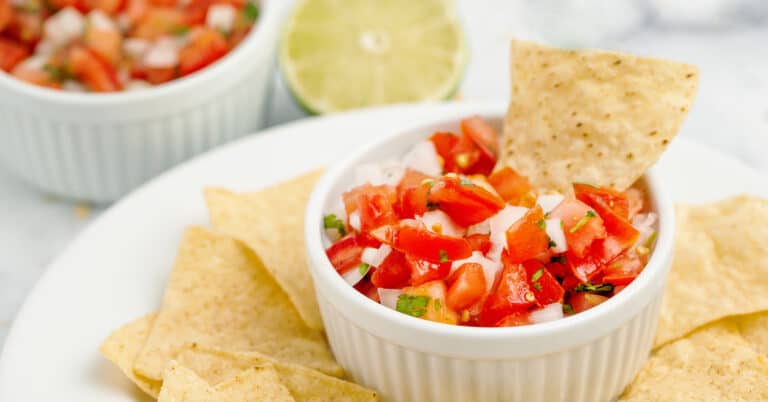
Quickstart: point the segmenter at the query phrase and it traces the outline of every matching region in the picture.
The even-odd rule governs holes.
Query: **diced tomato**
[[[452,133],[444,132],[435,132],[429,139],[434,144],[437,154],[443,159],[444,165],[444,170],[447,172],[456,172],[455,163],[453,156],[453,149],[459,140],[458,136]]]
[[[505,206],[504,201],[495,194],[475,184],[467,179],[449,175],[441,178],[432,186],[429,196],[429,201],[435,204],[457,223],[465,227],[481,222],[495,214]]]
[[[548,250],[548,239],[544,225],[544,213],[540,206],[536,206],[533,208],[529,209],[524,216],[509,227],[506,232],[507,249],[508,257],[513,263],[520,263],[527,260],[535,258]]]
[[[614,296],[619,293],[626,288],[626,285],[621,285],[623,286],[615,286],[612,293],[612,296]]]
[[[84,4],[85,11],[88,10],[100,10],[109,15],[114,15],[118,13],[125,5],[125,0],[77,0],[77,3]]]
[[[462,310],[478,302],[486,292],[486,284],[484,272],[482,266],[476,263],[465,263],[459,267],[451,276],[446,299],[448,306],[457,311]]]
[[[569,304],[572,306],[574,313],[579,313],[587,310],[604,302],[608,300],[608,297],[590,293],[584,292],[576,292],[571,295],[569,299]]]
[[[557,278],[565,278],[566,274],[568,273],[568,269],[565,263],[565,256],[563,256],[561,260],[547,262],[546,266],[547,270],[554,276]]]
[[[499,195],[507,202],[513,205],[528,207],[535,205],[536,199],[536,193],[533,187],[525,176],[520,175],[511,168],[506,166],[501,169],[495,171],[488,177],[488,181],[494,188]]]
[[[405,288],[401,291],[406,295],[417,296],[425,296],[429,298],[425,312],[420,318],[454,325],[458,323],[458,314],[446,304],[446,286],[444,282],[440,280],[435,280],[418,286]]]
[[[84,37],[84,42],[87,47],[114,66],[117,65],[122,55],[122,36],[120,32],[116,30],[102,29],[96,29],[92,25],[86,29]]]
[[[536,298],[526,277],[527,275],[524,268],[521,264],[512,262],[509,258],[505,251],[502,255],[503,270],[500,274],[494,289],[486,300],[479,318],[480,325],[489,326],[494,325],[503,318],[511,314],[527,310],[536,303]]]
[[[396,191],[392,186],[383,185],[375,186],[368,184],[364,184],[353,189],[347,192],[342,195],[346,211],[348,216],[357,210],[360,215],[360,225],[362,231],[369,231],[385,225],[395,224],[398,220],[397,214],[395,213],[394,206],[397,200]]]
[[[436,233],[428,230],[422,226],[417,227],[404,225],[397,227],[385,226],[384,229],[389,231],[387,242],[394,248],[403,252],[413,257],[433,262],[443,263],[469,257],[472,251],[468,241],[463,238],[459,238]],[[378,237],[374,232],[371,236]]]
[[[553,303],[560,303],[562,302],[565,291],[552,274],[548,271],[543,263],[535,260],[530,260],[523,263],[526,272],[538,304],[544,306]]]
[[[0,32],[2,32],[10,23],[13,17],[13,10],[11,5],[10,0],[0,0]]]
[[[213,63],[222,57],[229,51],[229,47],[225,38],[218,30],[209,28],[202,28],[194,30],[190,36],[190,41],[180,52],[180,59],[179,70],[181,77],[197,71]]]
[[[644,204],[645,195],[644,195],[643,191],[633,187],[625,191],[625,195],[628,200],[628,220],[630,220],[636,215],[642,211]]]
[[[510,327],[527,325],[531,324],[529,311],[524,311],[511,314],[505,317],[492,326],[497,327]]]
[[[331,263],[338,272],[343,274],[347,271],[360,265],[362,253],[365,247],[378,247],[378,242],[369,236],[362,234],[350,234],[335,243],[325,251]]]
[[[594,204],[595,200],[599,200],[616,214],[621,217],[627,219],[629,212],[629,202],[627,196],[623,193],[615,191],[609,188],[601,187],[596,187],[588,184],[576,183],[573,186],[575,197],[579,200],[594,208]]]
[[[585,256],[587,249],[595,239],[601,239],[606,237],[606,230],[603,223],[603,219],[597,214],[586,204],[569,196],[561,202],[550,214],[551,217],[561,219],[563,226],[563,230],[569,250],[576,256],[581,258]]]
[[[8,72],[12,71],[15,66],[31,54],[28,48],[14,41],[2,38],[0,38],[0,70]]]
[[[462,133],[467,135],[480,149],[486,158],[492,161],[494,166],[498,157],[498,138],[495,129],[479,116],[472,116],[461,121],[460,125]]]
[[[417,215],[422,215],[428,211],[428,197],[430,186],[423,182],[431,177],[419,172],[408,168],[396,189],[397,201],[395,209],[400,218],[406,219],[415,217]]]
[[[6,28],[5,32],[11,37],[26,44],[34,45],[39,41],[42,36],[43,32],[44,13],[40,12],[36,12],[16,11],[13,15],[12,19]]]
[[[445,279],[449,274],[451,270],[451,262],[432,262],[424,260],[407,255],[406,260],[410,268],[412,285],[417,285],[434,280]]]
[[[631,255],[623,254],[607,264],[606,265],[603,271],[603,281],[617,286],[626,285],[632,282],[640,273],[643,270],[644,266],[643,262],[636,255]]]
[[[566,291],[571,290],[578,286],[580,284],[585,283],[579,279],[572,273],[570,268],[563,278],[562,282],[562,286]]]
[[[596,257],[603,263],[611,260],[626,250],[635,243],[639,235],[639,233],[631,224],[628,220],[623,217],[610,206],[611,199],[607,199],[604,195],[591,192],[581,193],[584,202],[595,210],[603,220],[604,226],[608,236],[603,240],[597,243]]]
[[[452,151],[451,162],[445,165],[446,172],[453,172],[470,175],[471,174],[480,174],[487,175],[491,173],[495,164],[495,160],[488,157],[485,153],[466,133],[462,133]]]
[[[378,291],[376,286],[374,286],[370,280],[364,278],[356,284],[355,283],[354,288],[367,297],[377,303],[381,302],[380,301]]]
[[[148,82],[154,85],[158,85],[167,82],[171,81],[177,77],[177,72],[175,67],[166,67],[164,68],[144,68],[144,79]]]
[[[165,35],[171,34],[176,30],[187,25],[184,14],[180,11],[174,8],[162,7],[155,7],[146,9],[138,20],[130,36],[143,39],[148,39],[153,40]],[[140,13],[143,6],[141,3],[131,3],[129,6],[129,13]]]
[[[141,21],[147,13],[149,9],[148,0],[126,0],[126,5],[123,14],[126,18],[130,26],[133,27]],[[149,32],[148,28],[144,28],[145,32]]]
[[[122,90],[122,86],[118,80],[115,69],[107,62],[95,53],[82,46],[77,45],[70,48],[68,55],[68,61],[73,75],[90,90],[96,92],[110,92]]]
[[[375,270],[371,276],[371,281],[376,287],[387,288],[400,288],[408,285],[411,278],[411,266],[406,259],[403,253],[393,249],[388,256],[384,260]]]
[[[49,73],[43,70],[29,67],[19,64],[13,69],[12,74],[15,77],[23,81],[36,85],[53,89],[61,89],[62,85],[59,81],[55,80]]]
[[[83,0],[47,0],[46,4],[54,10],[60,10],[68,7],[72,7],[76,9],[82,13],[86,13],[89,11],[85,1]]]
[[[153,6],[168,7],[173,7],[177,5],[177,0],[149,0],[150,4],[155,5]]]
[[[579,257],[570,251],[567,251],[567,264],[574,277],[577,278],[580,283],[585,283],[591,280],[601,273],[604,265],[601,261],[592,254],[588,254],[584,257]]]
[[[474,251],[478,251],[484,254],[488,253],[492,245],[489,234],[478,233],[467,236],[466,238],[469,243],[471,247]]]

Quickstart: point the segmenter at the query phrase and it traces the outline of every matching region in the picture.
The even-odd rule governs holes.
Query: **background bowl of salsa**
[[[436,132],[461,133],[460,122],[465,116],[457,116],[455,120],[436,122],[395,134],[350,155],[327,172],[315,188],[307,209],[305,241],[319,303],[331,345],[338,361],[355,380],[380,391],[384,397],[400,401],[435,400],[448,401],[477,400],[560,400],[569,394],[568,400],[579,401],[607,400],[616,396],[628,384],[647,357],[651,347],[660,309],[663,287],[669,269],[674,235],[674,210],[652,169],[639,181],[647,195],[648,210],[658,215],[657,234],[654,247],[642,272],[621,292],[594,307],[562,319],[522,326],[496,327],[445,324],[408,315],[370,299],[354,288],[339,274],[325,252],[332,242],[327,238],[325,217],[337,206],[341,196],[356,184],[356,167],[372,163],[398,159]],[[502,115],[487,115],[482,118],[499,132],[503,119]]]
[[[48,193],[69,198],[100,202],[113,201],[153,176],[194,155],[262,127],[273,73],[274,57],[285,6],[278,1],[154,1],[133,0],[115,3],[121,8],[113,13],[100,11],[112,2],[75,1],[70,5],[32,12],[14,5],[14,14],[39,18],[44,30],[54,32],[28,45],[16,40],[11,25],[0,34],[0,46],[27,46],[27,56],[8,71],[0,71],[0,119],[6,124],[0,149],[0,161],[27,182]],[[109,31],[117,25],[126,24],[127,7],[143,3],[145,24],[138,22],[131,28]],[[74,36],[50,56],[42,58],[35,48],[44,47],[64,36]],[[148,68],[170,62],[174,68]],[[120,47],[107,40],[111,31]],[[109,61],[110,49],[115,51],[113,63]],[[131,52],[141,53],[135,59],[126,55]],[[161,29],[157,33],[146,27]]]

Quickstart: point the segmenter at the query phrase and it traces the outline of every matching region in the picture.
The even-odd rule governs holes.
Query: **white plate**
[[[187,225],[207,223],[207,217],[201,193],[202,188],[209,185],[223,186],[238,190],[253,190],[303,172],[315,166],[327,165],[372,138],[438,118],[502,111],[505,105],[493,104],[462,103],[443,105],[399,106],[312,119],[272,129],[226,146],[191,161],[149,183],[112,208],[82,233],[51,266],[30,294],[19,313],[7,339],[0,361],[0,402],[48,402],[52,401],[101,402],[133,401],[140,397],[129,382],[96,352],[99,344],[110,332],[126,322],[154,309],[158,306],[182,231]],[[660,173],[675,200],[687,202],[708,201],[743,192],[761,191],[761,195],[768,196],[768,186],[758,174],[736,161],[719,153],[683,139],[677,139],[659,164]]]

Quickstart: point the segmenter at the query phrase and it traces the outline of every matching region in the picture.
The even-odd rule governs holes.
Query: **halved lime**
[[[300,0],[287,22],[281,43],[280,60],[283,73],[293,94],[301,104],[311,112],[324,113],[389,103],[442,100],[450,96],[457,88],[462,76],[467,56],[463,34],[456,17],[453,0]]]

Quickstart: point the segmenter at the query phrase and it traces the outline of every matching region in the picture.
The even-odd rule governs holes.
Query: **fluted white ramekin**
[[[70,198],[102,202],[113,201],[153,176],[198,153],[259,129],[264,125],[268,98],[273,80],[276,48],[286,3],[276,0],[262,1],[261,15],[254,29],[240,45],[215,64],[188,77],[142,91],[101,94],[61,92],[38,87],[19,81],[0,71],[0,162],[28,182],[46,192]]]
[[[322,219],[325,211],[330,210],[353,181],[354,165],[402,155],[415,143],[436,131],[458,131],[459,115],[455,120],[418,128],[394,135],[355,153],[328,171],[316,186],[307,208],[305,237],[310,266],[323,319],[333,352],[341,365],[356,381],[379,391],[387,402],[492,402],[497,401],[548,402],[552,401],[585,402],[608,401],[617,396],[632,379],[646,359],[651,349],[660,310],[663,288],[670,265],[674,234],[674,209],[652,172],[645,176],[653,208],[659,213],[660,225],[655,250],[642,274],[622,292],[594,308],[561,320],[528,326],[505,328],[485,328],[453,326],[417,319],[382,306],[361,295],[337,274],[324,253]],[[502,116],[484,116],[497,127],[501,126]]]

